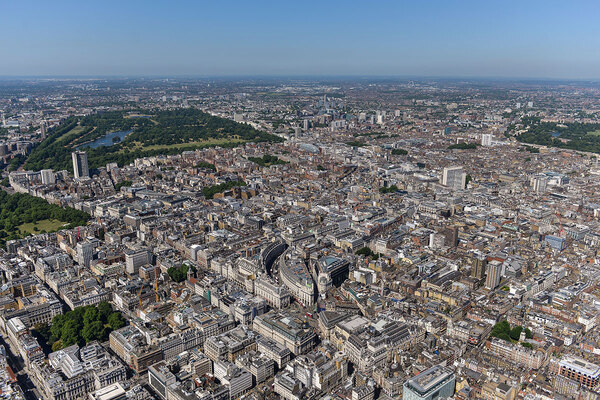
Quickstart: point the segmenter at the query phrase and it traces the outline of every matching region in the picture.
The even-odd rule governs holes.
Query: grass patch
[[[595,130],[595,131],[588,132],[588,135],[599,136],[600,136],[600,128],[599,130]]]
[[[60,141],[64,139],[68,136],[74,134],[78,135],[83,132],[86,128],[86,127],[77,125],[79,126],[76,126],[72,129],[68,131],[56,139],[56,141]]]
[[[176,149],[190,147],[196,147],[200,148],[206,146],[212,146],[221,145],[227,143],[237,143],[239,144],[247,142],[242,139],[231,139],[223,138],[221,139],[212,139],[200,141],[193,141],[185,143],[180,143],[168,145],[153,145],[145,146],[138,142],[135,142],[135,146],[130,149],[124,147],[119,150],[119,153],[123,153],[126,149],[127,150],[133,151],[138,150],[144,151],[149,150],[159,150]]]
[[[52,232],[60,229],[68,223],[54,219],[46,219],[31,223],[24,223],[17,228],[22,232],[26,234],[35,234],[40,233],[43,231],[48,232]]]

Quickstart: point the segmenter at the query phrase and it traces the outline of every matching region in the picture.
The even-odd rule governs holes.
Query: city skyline
[[[0,398],[15,400],[528,400],[569,399],[600,400],[600,54],[600,3],[544,1],[279,1],[57,1],[26,0],[2,4],[0,26]]]

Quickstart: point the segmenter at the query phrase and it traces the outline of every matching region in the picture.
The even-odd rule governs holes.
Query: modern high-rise
[[[45,169],[40,171],[42,184],[46,185],[55,183],[55,175],[52,169]]]
[[[493,260],[488,264],[487,269],[487,273],[485,287],[488,289],[493,290],[499,285],[501,278],[502,263],[496,260]]]
[[[482,134],[481,145],[484,146],[490,146],[492,145],[492,141],[493,135],[491,134]]]
[[[458,166],[456,167],[448,167],[444,168],[443,173],[442,180],[442,184],[448,187],[456,190],[460,190],[465,188],[466,184],[466,175],[462,167]]]
[[[76,247],[76,251],[78,263],[86,267],[90,267],[89,266],[93,257],[94,247],[93,243],[89,242],[79,242]]]
[[[47,125],[45,120],[41,122],[40,127],[41,137],[44,138],[46,137],[47,131]]]
[[[440,365],[436,365],[431,368],[422,372],[416,376],[406,380],[404,383],[402,397],[403,400],[432,400],[440,398],[449,398],[453,396],[455,391],[455,385],[456,381],[455,374],[449,369]]]
[[[545,175],[537,175],[530,179],[530,184],[533,190],[537,193],[542,193],[546,192],[547,189],[548,179]]]
[[[141,266],[146,265],[151,263],[151,258],[152,254],[149,248],[144,247],[137,249],[129,249],[125,251],[125,255],[126,271],[129,275],[137,274]]]
[[[485,275],[487,264],[487,257],[480,252],[476,252],[470,257],[471,261],[471,276],[478,279],[482,279]]]
[[[72,153],[72,160],[73,164],[74,176],[77,180],[85,177],[89,177],[88,163],[87,156],[86,152],[80,151],[76,151]]]

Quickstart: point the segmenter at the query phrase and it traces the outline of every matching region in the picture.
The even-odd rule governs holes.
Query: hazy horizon
[[[70,0],[58,2],[29,1],[4,3],[0,24],[3,54],[0,64],[0,77],[209,77],[399,77],[410,78],[595,80],[600,78],[600,28],[596,21],[600,6],[597,2],[583,1],[574,4],[552,1],[529,1],[483,2],[479,1],[379,2],[375,4],[342,1],[289,3],[261,1],[197,2],[188,1],[172,2],[112,1],[90,4]]]

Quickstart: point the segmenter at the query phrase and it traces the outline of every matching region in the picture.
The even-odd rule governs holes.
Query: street
[[[12,349],[8,342],[0,335],[0,342],[5,348],[10,367],[12,368],[17,378],[18,383],[24,392],[26,400],[33,400],[44,399],[39,393],[38,390],[25,370],[25,366],[23,361],[20,356],[14,354]]]

